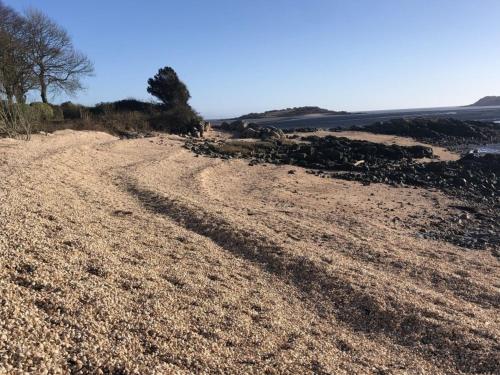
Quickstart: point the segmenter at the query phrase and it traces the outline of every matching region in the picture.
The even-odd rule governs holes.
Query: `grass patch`
[[[227,141],[222,143],[215,143],[210,145],[210,148],[215,152],[235,156],[249,156],[269,151],[276,147],[273,142],[261,141]]]

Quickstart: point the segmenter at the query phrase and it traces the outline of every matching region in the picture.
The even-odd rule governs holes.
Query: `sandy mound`
[[[122,141],[102,133],[71,131],[48,137],[36,136],[32,142],[0,142],[0,372],[65,373],[290,373],[344,374],[361,373],[497,373],[500,343],[500,277],[498,260],[487,251],[467,251],[446,243],[421,238],[414,230],[434,214],[459,215],[451,206],[458,204],[440,193],[411,188],[396,188],[375,184],[366,187],[356,182],[317,178],[294,166],[251,166],[240,160],[228,161],[199,157],[182,148],[183,141],[174,136]]]

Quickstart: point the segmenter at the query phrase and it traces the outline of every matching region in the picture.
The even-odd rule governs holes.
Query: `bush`
[[[154,116],[150,120],[150,125],[154,130],[180,134],[194,134],[198,129],[198,127],[202,119],[190,106],[184,106],[180,107],[177,107]]]
[[[152,103],[144,102],[138,100],[132,99],[119,100],[121,101],[103,103],[99,103],[94,107],[89,109],[91,113],[96,115],[100,115],[111,112],[137,112],[149,114],[160,111],[161,109],[161,105]]]
[[[30,104],[30,109],[32,113],[33,118],[37,119],[39,121],[49,121],[53,119],[54,117],[54,113],[53,109],[49,104],[40,102],[35,102]]]
[[[138,132],[150,130],[148,119],[149,116],[141,112],[135,111],[131,111],[129,112],[109,112],[99,117],[96,122],[101,123],[104,128],[108,129],[112,133],[118,133],[122,131],[134,131]]]
[[[0,102],[0,136],[15,137],[24,136],[26,140],[30,139],[33,128],[36,123],[32,117],[33,112],[29,106],[25,104],[11,104],[4,102]]]
[[[65,102],[60,105],[62,110],[64,119],[80,119],[84,118],[85,107],[82,106],[71,102]]]
[[[51,106],[53,113],[53,117],[52,119],[56,121],[63,121],[64,119],[64,115],[61,106],[55,105],[51,105]]]

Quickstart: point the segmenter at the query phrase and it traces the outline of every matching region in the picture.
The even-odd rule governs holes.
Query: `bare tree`
[[[26,21],[27,25],[26,30],[29,42],[29,46],[34,73],[37,78],[42,100],[44,103],[48,103],[47,92],[63,92],[72,94],[83,88],[81,82],[81,78],[92,74],[94,70],[92,62],[83,54],[75,49],[67,32],[43,13],[37,10],[29,10],[26,15]]]
[[[11,8],[4,5],[0,0],[0,92],[6,96],[9,103],[13,103],[14,97],[18,103],[24,103],[26,94],[30,89],[34,88],[36,83],[33,76],[33,67],[30,60],[28,42],[26,36],[26,20]]]

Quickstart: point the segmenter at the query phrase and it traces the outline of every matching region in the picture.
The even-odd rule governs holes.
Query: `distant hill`
[[[272,110],[260,113],[251,113],[235,118],[239,120],[252,119],[277,118],[275,117],[292,117],[299,116],[316,114],[333,115],[342,115],[349,114],[349,112],[341,111],[333,111],[314,106],[305,106],[303,107],[297,107],[278,110]]]
[[[472,106],[500,106],[500,96],[487,96],[482,98],[473,104],[469,105]]]

